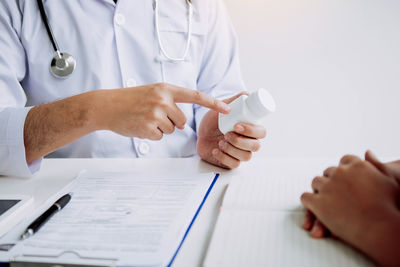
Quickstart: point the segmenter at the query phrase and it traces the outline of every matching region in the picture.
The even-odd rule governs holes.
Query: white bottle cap
[[[265,89],[264,88],[260,88],[255,92],[251,94],[250,95],[246,100],[246,102],[250,110],[255,114],[260,117],[262,117],[274,112],[275,112],[276,106],[275,102],[273,98],[269,92]]]

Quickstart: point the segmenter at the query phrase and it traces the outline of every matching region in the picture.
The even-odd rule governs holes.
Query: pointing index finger
[[[173,93],[174,101],[178,103],[188,103],[197,104],[211,109],[217,112],[223,113],[225,114],[229,113],[230,109],[229,105],[206,94],[202,92],[195,90],[188,89],[180,87],[174,87]]]

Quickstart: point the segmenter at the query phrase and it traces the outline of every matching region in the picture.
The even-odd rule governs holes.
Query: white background
[[[249,92],[261,86],[269,89],[277,103],[277,111],[266,120],[269,137],[263,142],[263,147],[257,156],[278,157],[338,157],[346,153],[361,154],[370,147],[379,157],[400,157],[400,1],[395,0],[229,0],[225,1],[239,36],[241,51],[242,70]]]

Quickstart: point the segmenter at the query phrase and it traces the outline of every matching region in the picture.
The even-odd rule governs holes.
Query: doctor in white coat
[[[218,112],[229,113],[229,108],[222,100],[231,101],[245,90],[240,71],[237,42],[234,30],[221,0],[117,0],[98,0],[94,1],[78,0],[5,0],[0,2],[0,175],[29,176],[40,168],[41,160],[44,156],[55,157],[188,157],[198,153],[203,160],[227,168],[235,168],[243,161],[249,160],[253,152],[260,148],[259,139],[265,137],[266,131],[262,126],[238,123],[234,131],[224,135],[218,130],[217,123]],[[59,57],[71,54],[75,61],[73,72],[63,78],[58,77],[50,70],[50,63],[55,55]],[[51,35],[46,29],[46,21],[50,27],[57,47],[53,45]],[[39,8],[42,3],[48,20],[42,18]]]

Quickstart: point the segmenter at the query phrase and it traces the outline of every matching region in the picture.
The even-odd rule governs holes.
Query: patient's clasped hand
[[[313,193],[304,193],[301,197],[301,201],[307,209],[303,225],[304,229],[310,231],[313,238],[322,238],[330,234],[353,246],[367,255],[380,265],[385,266],[400,266],[400,212],[399,208],[400,200],[400,161],[385,163],[380,162],[371,152],[367,150],[364,161],[358,157],[349,155],[343,157],[337,167],[326,168],[322,176],[315,177],[312,182]]]

